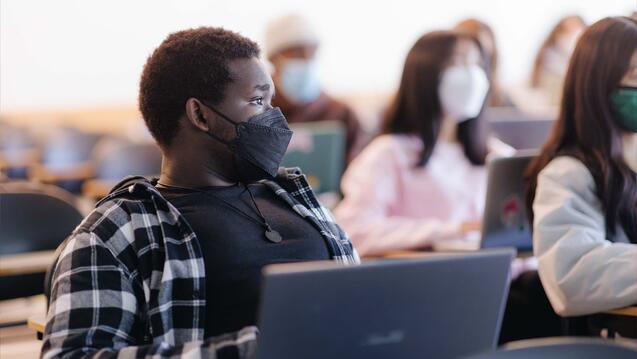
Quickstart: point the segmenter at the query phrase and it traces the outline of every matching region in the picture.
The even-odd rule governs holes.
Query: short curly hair
[[[214,27],[201,27],[181,31],[170,34],[148,58],[141,76],[139,91],[139,108],[149,130],[160,146],[169,146],[179,130],[179,119],[185,112],[185,103],[190,98],[204,99],[214,104],[223,100],[226,87],[233,81],[227,65],[231,60],[258,57],[260,53],[259,46],[253,41],[232,31]]]

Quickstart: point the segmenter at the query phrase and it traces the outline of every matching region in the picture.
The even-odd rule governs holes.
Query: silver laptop
[[[495,348],[499,332],[509,285],[509,268],[516,251],[512,249],[499,249],[479,252],[445,255],[409,260],[387,260],[367,262],[359,266],[343,266],[330,262],[274,265],[265,268],[261,297],[259,321],[260,335],[258,353],[259,359],[300,358],[308,359],[317,358],[452,358]]]
[[[482,230],[481,248],[515,247],[519,255],[523,257],[532,255],[532,235],[526,207],[524,173],[535,155],[536,151],[523,151],[514,157],[496,158],[489,162],[486,201],[483,217]]]

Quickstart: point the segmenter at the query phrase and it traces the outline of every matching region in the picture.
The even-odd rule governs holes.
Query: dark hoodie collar
[[[128,176],[115,185],[106,197],[97,202],[96,207],[109,200],[116,198],[124,197],[131,198],[129,197],[142,198],[152,198],[153,196],[157,196],[161,197],[161,195],[155,187],[158,180],[157,178],[150,179],[140,176]]]

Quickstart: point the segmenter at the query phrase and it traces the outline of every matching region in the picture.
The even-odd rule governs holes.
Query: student
[[[499,83],[497,71],[498,69],[498,51],[494,32],[489,25],[477,19],[471,18],[460,21],[454,28],[455,31],[464,32],[474,36],[478,40],[487,60],[487,71],[490,82],[490,91],[487,104],[494,107],[513,106],[512,101],[502,89]]]
[[[265,40],[268,59],[274,67],[273,79],[278,92],[272,105],[280,107],[283,113],[287,116],[289,123],[310,122],[330,120],[342,122],[346,130],[346,140],[347,158],[351,159],[355,154],[355,147],[360,131],[359,119],[351,108],[330,96],[323,91],[318,75],[318,67],[316,56],[319,44],[319,37],[307,19],[301,16],[293,14],[277,18],[267,25]]]
[[[469,232],[475,230],[483,209],[487,175],[483,166],[488,150],[480,113],[487,95],[489,86],[478,41],[468,35],[454,32],[441,31],[429,33],[420,38],[408,53],[398,93],[385,118],[381,135],[372,141],[350,165],[342,181],[344,199],[335,212],[338,219],[351,236],[361,254],[370,255],[392,250],[423,248],[442,240],[462,237]]]
[[[576,47],[567,72],[560,114],[551,137],[528,170],[530,182],[528,204],[532,205],[534,236],[534,252],[539,262],[539,275],[555,313],[564,316],[578,316],[637,303],[637,168],[634,161],[637,154],[637,21],[626,16],[601,19],[584,32]]]
[[[260,49],[253,41],[224,29],[203,27],[170,34],[148,59],[140,80],[139,107],[148,127],[164,154],[160,180],[151,182],[141,177],[128,178],[117,185],[67,240],[55,267],[42,354],[44,358],[121,355],[128,357],[186,356],[193,357],[254,357],[257,331],[255,326],[260,273],[263,266],[272,263],[330,259],[346,263],[358,263],[358,258],[344,232],[332,221],[329,213],[319,205],[300,173],[277,168],[292,135],[279,109],[271,106],[274,86],[264,64],[258,59]]]
[[[540,90],[545,94],[548,104],[555,106],[559,105],[564,79],[571,54],[580,35],[586,27],[584,20],[578,16],[568,16],[560,20],[544,41],[537,54],[533,65],[531,77],[531,87]]]

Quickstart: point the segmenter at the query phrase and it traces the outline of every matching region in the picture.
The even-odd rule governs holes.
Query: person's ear
[[[189,98],[186,102],[186,116],[188,120],[192,125],[201,130],[205,132],[210,132],[210,127],[208,121],[204,113],[204,105],[198,100],[194,98]]]

